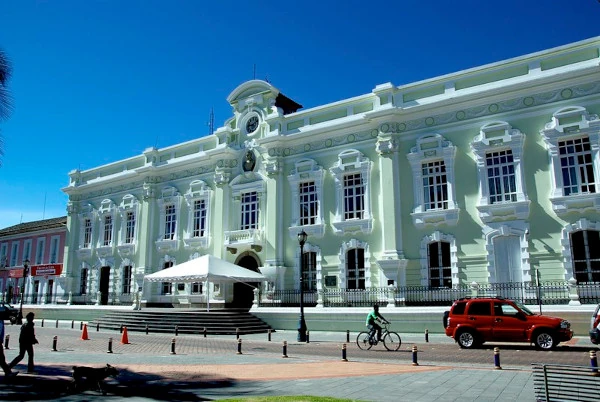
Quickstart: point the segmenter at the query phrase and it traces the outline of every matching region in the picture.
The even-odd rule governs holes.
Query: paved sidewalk
[[[381,350],[361,353],[354,345],[348,345],[348,361],[343,361],[340,346],[345,343],[347,334],[323,332],[310,334],[311,347],[295,342],[296,332],[274,331],[269,342],[266,334],[244,335],[240,354],[236,353],[237,340],[231,336],[215,336],[185,335],[128,333],[130,344],[121,345],[121,333],[88,328],[89,340],[81,340],[80,326],[61,322],[58,328],[36,321],[36,332],[41,344],[35,346],[36,375],[21,374],[0,383],[0,400],[59,400],[63,401],[120,399],[125,398],[136,401],[167,400],[196,401],[274,395],[305,395],[328,396],[366,401],[534,401],[533,383],[529,363],[509,365],[498,371],[490,364],[440,363],[431,361],[432,353],[417,366],[412,365],[409,349],[412,343],[424,343],[424,334],[402,334],[404,351],[394,353]],[[119,378],[106,380],[107,397],[91,390],[75,394],[68,394],[71,367],[75,365],[104,366],[107,362],[120,369]],[[443,348],[459,355],[460,351],[452,340],[442,335],[429,335],[430,348]],[[8,361],[18,353],[18,327],[9,325],[5,328],[10,336],[10,349],[5,351]],[[585,339],[574,339],[571,344],[588,348]],[[283,341],[288,341],[288,357],[283,357]],[[52,351],[53,336],[57,336],[57,351]],[[176,353],[172,354],[171,339],[176,339]],[[112,338],[112,353],[108,353],[108,338]],[[23,372],[26,367],[22,364],[16,367]],[[350,334],[352,344],[356,334]]]

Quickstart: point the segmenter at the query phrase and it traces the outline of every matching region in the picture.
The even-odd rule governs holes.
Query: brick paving
[[[578,338],[552,352],[540,352],[527,345],[500,345],[503,370],[493,370],[493,345],[474,350],[462,350],[450,339],[443,336],[430,335],[431,342],[425,342],[419,334],[403,334],[403,344],[399,352],[387,352],[380,344],[369,351],[360,351],[354,342],[355,334],[351,334],[349,343],[345,333],[311,333],[311,343],[297,343],[294,332],[279,331],[272,334],[272,341],[268,341],[266,334],[242,335],[241,348],[235,336],[218,336],[150,334],[128,331],[129,344],[121,344],[121,334],[117,331],[105,331],[88,328],[88,340],[82,340],[78,324],[71,329],[71,322],[42,327],[36,320],[36,331],[40,344],[35,346],[37,376],[22,373],[12,379],[6,379],[0,387],[1,400],[94,400],[103,396],[94,390],[74,394],[68,392],[71,365],[86,365],[99,367],[107,363],[120,368],[119,378],[107,380],[108,397],[125,397],[140,400],[213,400],[236,396],[277,395],[310,395],[333,396],[358,400],[389,401],[406,400],[431,401],[534,400],[530,365],[532,361],[584,365],[589,364],[589,350],[596,349],[587,339]],[[18,326],[6,326],[6,333],[10,335],[9,350],[4,351],[9,361],[18,353]],[[412,346],[417,345],[419,366],[413,366]],[[283,357],[283,340],[288,342],[286,349],[288,358]],[[342,347],[345,343],[347,361],[342,361]],[[57,351],[52,351],[53,337],[57,337]],[[112,338],[112,353],[108,353],[109,338]],[[175,354],[170,353],[175,338]],[[22,363],[17,369],[24,370]]]

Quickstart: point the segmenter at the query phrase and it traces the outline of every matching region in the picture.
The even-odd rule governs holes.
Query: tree
[[[12,71],[10,62],[4,51],[0,48],[0,121],[8,118],[12,109],[12,100],[9,92],[7,86]],[[4,142],[2,136],[0,136],[0,167],[2,162],[1,158],[4,154]]]

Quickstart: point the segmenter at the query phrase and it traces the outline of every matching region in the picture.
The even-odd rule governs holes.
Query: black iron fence
[[[530,282],[521,283],[473,284],[447,288],[433,288],[426,286],[418,286],[375,288],[361,290],[349,289],[325,288],[319,291],[305,291],[303,303],[307,307],[313,307],[319,305],[326,307],[369,307],[376,303],[384,306],[388,305],[399,306],[450,306],[454,300],[464,297],[502,297],[520,302],[529,305],[565,305],[572,301],[578,301],[584,304],[593,304],[600,303],[600,283],[590,283],[572,284],[566,281],[544,282],[538,285]],[[300,292],[296,290],[277,290],[266,292],[259,292],[258,304],[262,307],[297,307],[300,303]]]

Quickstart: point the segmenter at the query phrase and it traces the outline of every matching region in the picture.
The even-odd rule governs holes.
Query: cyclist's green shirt
[[[371,311],[368,315],[366,321],[366,325],[368,326],[374,324],[378,316],[378,314],[374,312],[376,311]]]

